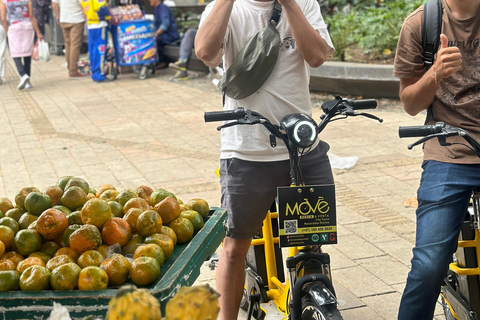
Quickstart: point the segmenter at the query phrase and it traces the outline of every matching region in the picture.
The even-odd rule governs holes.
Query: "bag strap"
[[[422,32],[422,39],[423,57],[424,65],[427,70],[434,64],[434,57],[440,44],[440,37],[442,26],[442,15],[443,13],[441,0],[428,0],[424,5],[424,22]],[[427,108],[427,116],[424,123],[427,124],[433,116],[433,103]]]

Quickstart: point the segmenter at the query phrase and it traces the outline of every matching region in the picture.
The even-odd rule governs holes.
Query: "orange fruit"
[[[53,257],[48,254],[44,252],[40,251],[37,251],[32,253],[27,257],[37,257],[41,259],[44,263],[46,266],[46,263]]]
[[[171,238],[173,241],[175,246],[177,243],[177,238],[176,234],[173,229],[167,226],[162,226],[160,233],[164,234]]]
[[[150,243],[154,243],[160,246],[164,252],[165,256],[165,259],[168,259],[170,257],[174,250],[174,243],[172,239],[166,235],[164,234],[159,233],[155,233],[145,238],[144,243],[148,244]]]
[[[208,216],[210,210],[207,201],[197,198],[193,198],[195,199],[191,199],[187,204],[191,209],[196,211],[204,218]]]
[[[115,201],[119,202],[123,207],[129,199],[133,198],[138,197],[138,194],[131,189],[127,189],[120,191],[120,192],[115,199]]]
[[[84,224],[83,223],[81,219],[81,211],[79,210],[75,211],[74,211],[67,215],[67,218],[69,225],[79,224],[78,225]]]
[[[182,212],[186,210],[193,210],[186,204],[181,203],[179,204],[180,210],[180,212]]]
[[[66,188],[61,198],[61,204],[71,210],[75,210],[80,207],[84,205],[87,200],[85,191],[81,188],[77,186],[72,186],[67,189]]]
[[[16,267],[16,271],[21,275],[28,267],[35,265],[41,266],[45,267],[45,264],[41,258],[37,257],[29,257],[19,262]]]
[[[142,244],[145,238],[138,233],[134,233],[133,235],[132,233],[132,237],[128,243],[123,246],[122,251],[122,253],[126,255],[129,254],[134,254],[134,252],[139,245]]]
[[[34,265],[27,268],[20,276],[19,280],[19,284],[21,291],[40,291],[48,289],[50,286],[50,278],[51,274],[49,270],[44,266],[38,265]]]
[[[137,232],[137,222],[138,218],[142,212],[142,210],[137,208],[131,208],[123,217],[123,219],[127,221],[129,224],[131,228],[132,232]]]
[[[69,242],[70,248],[74,250],[76,253],[80,254],[88,250],[92,250],[98,248],[102,243],[102,239],[101,234],[97,227],[93,225],[87,224],[88,225],[83,225],[72,233],[69,238]]]
[[[194,233],[194,228],[192,223],[186,218],[179,217],[171,222],[168,226],[173,229],[175,233],[177,236],[177,242],[178,244],[182,244],[187,242],[193,237]]]
[[[17,271],[13,270],[9,270],[7,271],[0,271],[0,291],[15,291],[19,289],[19,282],[20,276]]]
[[[94,194],[92,193],[88,193],[86,197],[86,199],[87,201],[92,199],[95,198],[96,198]]]
[[[22,229],[15,235],[14,240],[15,247],[17,252],[24,256],[27,256],[32,253],[39,250],[42,243],[41,237],[38,231],[30,229]]]
[[[162,248],[158,245],[154,243],[149,243],[151,244],[147,244],[139,246],[135,251],[133,256],[134,260],[142,256],[146,256],[151,257],[156,259],[161,267],[163,264],[165,260],[165,255]]]
[[[63,176],[58,179],[56,183],[56,186],[60,187],[63,190],[65,190],[65,187],[69,180],[73,178],[73,176]]]
[[[138,216],[136,224],[136,228],[138,232],[141,235],[145,237],[154,233],[160,232],[162,227],[162,219],[156,211],[152,210],[146,210]]]
[[[69,238],[72,233],[81,227],[81,224],[72,224],[74,225],[69,225],[64,231],[62,236],[62,240],[65,247],[70,247]]]
[[[56,205],[51,208],[56,209],[62,212],[67,216],[70,214],[71,214],[72,211],[66,207],[62,205]]]
[[[101,253],[104,258],[104,260],[107,256],[109,251],[109,246],[105,244],[103,244],[96,249],[96,250]]]
[[[28,212],[25,212],[20,218],[18,222],[19,224],[20,229],[27,229],[29,225],[38,219],[38,216],[36,216]]]
[[[106,185],[101,185],[96,191],[95,195],[97,196],[95,197],[100,197],[102,194],[103,193],[108,190],[116,190],[116,189],[113,185],[105,184]]]
[[[107,273],[108,277],[109,285],[116,286],[123,284],[127,279],[129,275],[130,268],[130,264],[129,260],[122,255],[115,252],[111,257],[107,258],[100,264],[100,268],[101,268]]]
[[[115,201],[117,196],[119,195],[119,191],[118,191],[115,189],[109,189],[102,192],[102,194],[98,197],[106,201]]]
[[[14,261],[15,267],[21,261],[25,259],[22,255],[17,252],[13,251],[9,251],[11,252],[6,252],[0,259],[0,261],[9,260],[11,260],[13,263]]]
[[[89,250],[81,254],[77,261],[78,267],[79,265],[82,269],[88,266],[98,266],[102,263],[105,258],[99,251],[95,250]]]
[[[13,219],[14,218],[6,217],[2,217],[4,218],[0,218],[0,225],[4,225],[11,228],[14,232],[15,233],[17,233],[19,230],[19,226],[18,222]]]
[[[160,265],[156,259],[151,257],[145,256],[141,256],[133,261],[130,272],[130,277],[135,284],[140,285],[148,285],[152,283],[157,280],[160,275]]]
[[[80,255],[81,254],[79,254],[69,247],[62,247],[55,253],[54,257],[57,256],[62,255],[66,255],[72,258],[73,262],[76,262],[78,259]]]
[[[108,201],[108,203],[111,209],[112,215],[114,215],[116,217],[120,217],[120,218],[124,216],[123,207],[121,204],[115,201]]]
[[[73,178],[69,179],[65,186],[65,189],[63,190],[67,190],[72,187],[75,186],[82,188],[86,195],[89,193],[90,189],[89,185],[87,181],[81,178],[77,177],[71,177]]]
[[[150,205],[153,207],[157,204],[163,200],[168,197],[172,197],[175,201],[176,200],[176,196],[172,193],[164,189],[159,188],[152,192],[150,196]]]
[[[138,197],[133,197],[135,198],[131,198],[124,204],[123,209],[124,214],[128,212],[129,209],[133,208],[137,208],[142,210],[142,212],[150,209],[150,204],[145,199]]]
[[[99,267],[94,266],[90,266],[81,270],[78,280],[78,288],[83,291],[88,290],[103,290],[107,288],[109,279],[107,274],[104,270]]]
[[[0,225],[0,241],[2,241],[5,247],[6,252],[7,251],[10,250],[12,244],[14,239],[15,233],[11,228],[4,225]]]
[[[180,207],[177,201],[173,198],[169,196],[164,199],[155,205],[154,210],[158,213],[159,213],[162,219],[163,224],[166,225],[168,224],[176,218],[177,218],[180,213]]]
[[[5,252],[5,245],[0,239],[0,257],[2,257],[2,256]]]
[[[10,210],[14,208],[14,207],[11,201],[7,198],[3,197],[4,198],[0,198],[0,211],[4,213],[5,214]]]
[[[0,271],[16,270],[16,263],[11,260],[4,260],[0,261]]]
[[[47,209],[52,207],[52,205],[50,197],[46,194],[39,192],[30,192],[25,198],[24,203],[25,209],[32,214],[38,216],[44,211]]]
[[[82,269],[78,265],[74,263],[65,263],[55,268],[51,271],[50,284],[53,290],[57,291],[64,290],[75,290],[78,286],[78,281],[80,273]]]
[[[110,207],[106,201],[98,198],[93,198],[86,202],[81,210],[81,217],[83,224],[90,224],[95,226],[100,230],[106,222],[112,218],[112,215]]]
[[[15,196],[15,202],[17,206],[23,209],[25,209],[25,199],[28,195],[29,193],[34,192],[40,192],[40,190],[35,187],[24,187],[26,188],[22,188]]]
[[[60,205],[61,203],[61,198],[63,194],[63,189],[57,186],[49,186],[43,190],[43,193],[49,196],[50,197],[52,206]]]
[[[131,239],[132,235],[131,227],[127,221],[123,219],[118,217],[114,217],[108,221],[103,225],[102,232],[102,238],[104,243],[111,246],[118,243],[122,247]]]
[[[51,271],[52,271],[59,266],[64,264],[71,263],[75,263],[74,259],[71,257],[67,255],[57,255],[52,258],[46,263],[46,267]]]
[[[150,195],[153,193],[153,189],[151,187],[143,185],[140,185],[140,186],[134,189],[134,190],[138,195],[140,197],[148,201],[149,203],[150,199]]]
[[[20,217],[25,213],[25,210],[21,208],[17,207],[16,207],[9,210],[5,213],[5,217],[10,217],[19,222]]]
[[[194,228],[194,234],[195,234],[204,226],[204,222],[203,218],[197,211],[191,210],[186,210],[182,212],[181,212],[179,216],[179,217],[186,218],[191,222]]]
[[[55,239],[62,235],[65,230],[68,226],[68,220],[65,214],[59,210],[51,208],[44,211],[39,217],[36,221],[36,228],[39,233],[45,238],[49,240]]]

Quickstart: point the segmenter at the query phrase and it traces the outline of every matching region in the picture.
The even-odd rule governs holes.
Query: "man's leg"
[[[197,31],[196,29],[188,29],[185,33],[183,38],[181,42],[179,56],[179,61],[185,62],[185,66],[187,70],[188,68],[188,62],[189,62],[194,44],[195,38]]]
[[[104,71],[106,53],[107,37],[107,27],[102,27],[100,28],[92,28],[88,30],[89,36],[89,53],[91,73],[91,78],[95,81],[101,81],[105,79],[106,75]]]
[[[70,76],[74,75],[78,75],[78,62],[82,44],[83,44],[83,39],[84,23],[72,24],[70,31],[70,49],[68,61],[69,67]]]
[[[218,263],[216,274],[216,280],[217,290],[220,294],[219,302],[220,304],[220,319],[225,320],[236,320],[238,316],[238,312],[243,294],[243,291],[245,279],[245,258],[251,242],[251,239],[238,239],[225,237],[221,254]]]
[[[72,73],[71,54],[71,30],[73,25],[69,23],[61,23],[61,27],[63,32],[65,49],[65,60],[67,61],[69,72],[69,76],[73,76],[77,73]],[[76,64],[75,66],[74,65],[76,71]]]

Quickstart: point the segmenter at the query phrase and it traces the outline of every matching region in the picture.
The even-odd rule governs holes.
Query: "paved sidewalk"
[[[203,112],[221,109],[221,95],[205,76],[182,83],[168,82],[171,70],[159,70],[158,74],[145,80],[140,80],[133,74],[120,75],[117,81],[96,84],[90,79],[68,80],[62,57],[54,56],[49,63],[33,62],[32,89],[25,91],[16,90],[18,80],[12,60],[7,61],[7,83],[0,86],[0,134],[2,141],[0,152],[0,196],[13,199],[18,190],[26,186],[35,186],[41,190],[55,183],[60,176],[69,175],[83,177],[94,187],[110,183],[118,188],[133,188],[142,184],[168,189],[182,199],[197,197],[205,198],[211,206],[219,206],[219,186],[215,171],[218,166],[219,138],[215,123],[203,123]],[[320,136],[332,146],[330,152],[339,156],[358,156],[359,160],[353,168],[346,170],[334,170],[337,193],[339,244],[324,249],[331,254],[333,274],[344,320],[394,320],[409,267],[414,237],[414,207],[407,206],[415,196],[420,177],[421,147],[409,152],[406,146],[412,141],[398,139],[398,125],[418,125],[423,123],[423,115],[413,118],[405,114],[397,103],[381,100],[379,110],[373,113],[385,120],[383,124],[364,118],[352,118],[330,124]],[[214,274],[205,266],[197,283],[207,282],[214,286]],[[318,107],[322,99],[332,96],[311,95]],[[437,318],[441,319],[441,309],[437,308]],[[317,107],[315,111],[315,119],[321,114]]]

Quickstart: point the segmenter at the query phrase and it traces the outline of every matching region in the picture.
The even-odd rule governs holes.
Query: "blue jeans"
[[[419,189],[417,194],[418,206],[416,213],[417,218],[416,241],[411,262],[411,267],[401,301],[398,317],[399,320],[432,320],[434,313],[435,305],[438,298],[443,280],[446,274],[454,252],[456,251],[459,232],[467,209],[472,190],[480,187],[480,165],[470,165],[443,163],[430,160],[423,163],[423,171]]]

